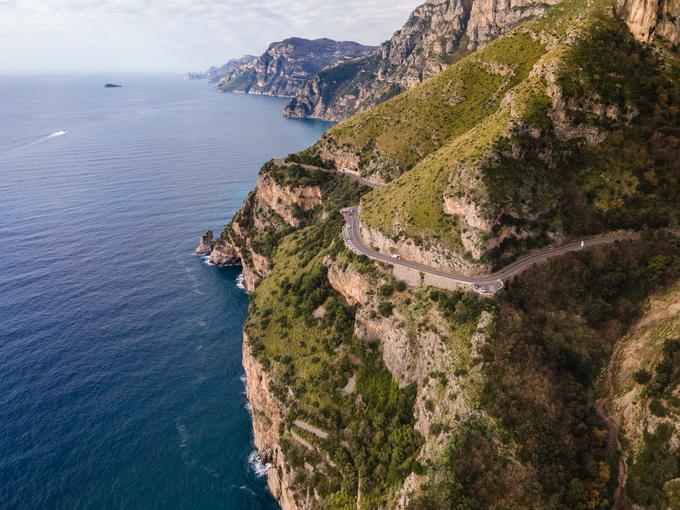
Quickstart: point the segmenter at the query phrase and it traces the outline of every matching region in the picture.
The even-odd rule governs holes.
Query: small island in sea
[[[108,83],[106,85],[105,83],[105,88],[122,88],[123,86],[118,84]]]

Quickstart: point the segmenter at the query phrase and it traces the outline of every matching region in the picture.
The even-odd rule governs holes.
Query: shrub
[[[384,301],[379,304],[379,311],[381,315],[385,317],[389,317],[392,315],[394,307],[393,307],[392,303],[385,301]]]
[[[652,375],[649,371],[642,369],[635,372],[634,377],[635,380],[638,384],[643,385],[647,384],[651,379]]]

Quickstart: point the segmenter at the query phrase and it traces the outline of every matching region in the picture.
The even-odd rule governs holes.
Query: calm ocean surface
[[[329,125],[285,120],[280,113],[285,101],[270,98],[216,94],[206,82],[187,82],[176,76],[82,77],[0,76],[0,422],[0,509],[277,509],[248,459],[253,449],[241,367],[241,328],[247,312],[247,296],[237,287],[238,269],[214,269],[192,254],[202,231],[210,227],[219,232],[255,183],[257,172],[264,161],[311,145]],[[126,85],[121,89],[104,89],[102,84],[115,79]],[[69,130],[65,136],[47,136],[61,130]]]

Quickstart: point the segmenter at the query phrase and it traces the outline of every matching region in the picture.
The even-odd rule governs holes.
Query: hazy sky
[[[405,22],[410,11],[425,0],[87,0],[0,0],[0,71],[119,70],[181,71],[200,70],[226,62],[229,58],[248,53],[260,54],[270,42],[293,36],[312,38],[325,37],[376,44],[386,39]]]

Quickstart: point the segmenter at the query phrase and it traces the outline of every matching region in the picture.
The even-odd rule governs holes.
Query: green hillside
[[[495,263],[529,246],[546,243],[555,236],[579,236],[619,229],[671,226],[678,220],[680,135],[680,68],[676,54],[647,48],[634,40],[623,21],[613,16],[611,6],[606,1],[586,8],[586,2],[576,0],[554,7],[546,17],[527,23],[415,89],[334,128],[328,135],[335,143],[360,153],[366,171],[390,178],[402,174],[386,188],[372,192],[362,200],[362,223],[393,239],[407,238],[425,246],[440,246],[461,254],[469,251]],[[448,198],[464,205],[469,215],[445,213],[444,202]],[[462,232],[468,232],[468,243],[461,243]]]
[[[288,158],[286,165],[270,161],[261,172],[283,190],[319,186],[325,204],[300,216],[300,229],[275,222],[255,190],[234,222],[256,253],[267,258],[271,268],[255,288],[246,329],[252,354],[269,378],[266,391],[278,402],[279,421],[254,408],[253,419],[263,427],[279,422],[272,446],[279,446],[285,468],[275,467],[290,485],[286,490],[301,508],[354,510],[539,509],[611,509],[619,482],[620,453],[611,436],[609,417],[597,411],[611,352],[645,311],[645,300],[680,278],[680,242],[673,233],[680,214],[680,69],[678,54],[662,44],[647,47],[635,41],[609,1],[568,0],[476,52],[420,86],[331,129],[320,144]],[[362,224],[392,240],[411,240],[423,250],[439,248],[455,256],[500,265],[532,248],[569,237],[622,229],[642,230],[641,239],[557,257],[516,277],[493,299],[398,281],[389,266],[349,252],[343,242],[341,208],[360,202]],[[648,452],[631,460],[630,501],[667,501],[666,481],[680,476],[678,467],[666,462],[664,472],[650,471],[670,442],[666,436],[648,442]],[[342,160],[329,161],[334,149],[359,156],[363,175],[383,178],[389,185],[371,191],[340,172]],[[281,191],[278,200],[294,209],[296,204]],[[661,395],[675,398],[668,386]],[[252,261],[242,256],[246,271]]]

